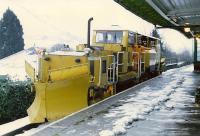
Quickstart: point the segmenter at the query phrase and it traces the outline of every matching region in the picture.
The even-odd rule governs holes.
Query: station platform
[[[200,84],[200,74],[193,72],[193,65],[186,66],[166,71],[162,75],[135,86],[123,92],[85,109],[50,124],[36,131],[31,135],[40,136],[79,136],[113,136],[118,135],[133,136],[148,136],[163,135],[168,136],[175,135],[179,136],[200,135],[200,107],[194,103],[195,101],[195,93],[196,89]]]

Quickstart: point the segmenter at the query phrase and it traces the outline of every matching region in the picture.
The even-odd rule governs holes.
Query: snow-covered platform
[[[181,68],[170,70],[164,73],[160,76],[136,86],[129,89],[119,94],[94,105],[83,110],[79,112],[52,123],[38,130],[33,134],[38,136],[41,135],[48,136],[46,135],[73,136],[112,136],[119,135],[136,136],[173,135],[200,135],[200,125],[199,121],[200,117],[200,108],[194,104],[194,97],[196,88],[200,85],[200,74],[193,73],[193,66],[192,65]]]

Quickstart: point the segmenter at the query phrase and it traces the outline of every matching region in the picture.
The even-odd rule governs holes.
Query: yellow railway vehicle
[[[27,61],[25,64],[27,73],[31,78],[33,82],[32,88],[36,93],[35,99],[33,103],[27,111],[31,122],[34,123],[40,123],[46,121],[51,121],[56,120],[70,114],[99,101],[115,94],[119,92],[120,85],[129,84],[129,81],[134,82],[153,74],[159,74],[161,71],[161,54],[160,50],[159,39],[143,35],[127,30],[94,30],[93,32],[92,45],[90,45],[90,25],[92,18],[88,22],[88,44],[77,45],[76,51],[59,51],[51,53],[44,53],[38,60],[38,70],[34,69]]]

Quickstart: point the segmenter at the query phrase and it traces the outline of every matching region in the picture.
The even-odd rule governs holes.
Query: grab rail
[[[134,57],[135,53],[137,56],[137,62],[133,61],[132,62],[132,66],[137,65],[137,76],[139,79],[140,75],[140,70],[139,72],[140,67],[140,63],[139,52],[132,52],[132,57]],[[133,59],[133,60],[134,60],[135,59]]]
[[[145,72],[145,52],[141,52],[141,54],[142,54],[140,58],[140,62],[142,63],[140,64],[140,75]],[[142,71],[142,64],[143,64],[143,71]],[[144,55],[142,56],[142,55]]]
[[[115,68],[116,63],[115,60],[115,56],[113,55],[109,55],[107,56],[108,58],[108,65],[109,63],[110,65],[109,66],[107,70],[107,79],[108,83],[114,83],[115,81],[115,73],[116,75]],[[109,62],[109,57],[113,59],[112,63],[111,64]],[[111,76],[112,74],[112,78]]]
[[[123,63],[119,63],[119,58],[120,54],[124,55],[124,51],[122,52],[118,52],[117,55],[117,67],[116,72],[117,70],[116,74],[117,72],[117,82],[119,77],[119,75],[118,77],[119,73],[119,66],[123,66],[125,64]],[[123,58],[122,57],[122,59],[123,59]],[[123,62],[123,61],[122,60],[122,62]]]

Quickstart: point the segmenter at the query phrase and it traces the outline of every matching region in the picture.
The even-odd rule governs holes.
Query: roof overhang
[[[183,33],[186,37],[190,38],[195,37],[200,37],[200,1],[198,0],[114,0],[118,3],[130,11],[144,19],[149,22],[155,25],[160,25],[156,28],[172,28],[177,30]],[[183,28],[190,28],[190,32],[185,32]]]

